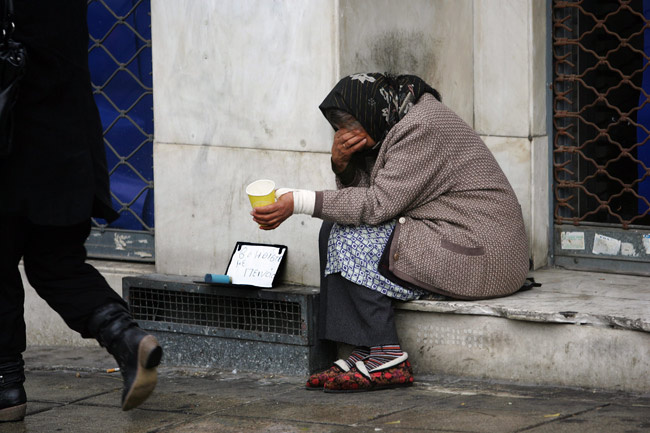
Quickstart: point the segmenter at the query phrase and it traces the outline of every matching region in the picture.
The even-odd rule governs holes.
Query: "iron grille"
[[[556,224],[599,225],[627,228],[650,226],[650,81],[650,18],[644,15],[643,0],[554,1],[552,6],[553,38],[552,43],[553,65],[554,183],[554,216]]]
[[[109,225],[103,220],[94,220],[94,233],[89,246],[89,253],[95,257],[113,256],[149,261],[153,261],[153,241],[154,229],[153,206],[153,107],[150,0],[88,0],[89,46],[89,63],[95,98],[100,114],[110,178],[113,207],[120,215],[119,219]]]
[[[129,291],[129,303],[134,319],[138,320],[193,325],[236,330],[292,335],[301,335],[303,327],[301,316],[301,305],[295,302],[237,297],[212,294],[180,292],[157,289],[132,287]]]

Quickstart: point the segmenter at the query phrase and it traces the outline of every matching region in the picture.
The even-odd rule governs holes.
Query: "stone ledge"
[[[418,374],[449,375],[486,380],[503,380],[520,384],[579,387],[583,388],[615,390],[630,392],[647,392],[650,388],[650,333],[593,326],[576,326],[572,324],[546,323],[507,319],[500,317],[438,313],[398,310],[395,315],[400,343],[408,353],[414,369]]]
[[[155,272],[155,265],[147,263],[110,260],[91,259],[86,262],[91,264],[103,274],[107,273],[129,275],[137,275],[153,273]],[[114,286],[115,290],[121,288],[121,281],[119,285]]]
[[[508,319],[535,322],[599,326],[605,327],[650,332],[650,277],[574,271],[550,268],[536,271],[530,274],[543,286],[503,298],[475,301],[452,301],[421,300],[398,303],[397,309],[424,312],[501,317]]]

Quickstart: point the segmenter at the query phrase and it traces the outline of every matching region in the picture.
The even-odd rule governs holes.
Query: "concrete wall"
[[[156,270],[164,273],[198,275],[208,272],[224,272],[236,241],[286,244],[289,248],[289,280],[301,283],[314,283],[317,279],[317,232],[321,222],[306,216],[293,217],[278,230],[270,232],[261,231],[249,216],[250,205],[244,191],[245,184],[260,178],[271,178],[280,186],[320,189],[334,187],[333,179],[329,172],[330,128],[316,107],[334,84],[338,73],[337,2],[326,0],[305,1],[225,0],[196,1],[190,0],[152,1],[152,19],[155,132],[154,162],[156,189]]]
[[[340,5],[340,76],[366,71],[402,73],[418,75],[442,93],[444,102],[472,126],[473,123],[474,87],[473,65],[473,2],[469,0],[412,0],[404,3],[391,0],[341,0]]]
[[[546,260],[547,197],[544,75],[545,14],[540,1],[500,0],[491,1],[451,0],[395,2],[390,0],[350,0],[278,1],[252,0],[152,1],[155,136],[154,161],[156,189],[156,260],[157,272],[194,275],[224,271],[236,240],[285,244],[290,248],[286,280],[318,285],[316,239],[320,221],[306,216],[292,217],[274,232],[260,231],[251,220],[244,185],[257,178],[271,178],[280,186],[322,189],[334,187],[329,161],[332,131],[316,107],[342,75],[362,71],[388,71],[419,74],[442,92],[444,101],[483,136],[511,181],[522,205],[536,263],[540,266]]]

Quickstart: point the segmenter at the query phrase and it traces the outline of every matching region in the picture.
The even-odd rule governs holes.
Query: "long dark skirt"
[[[327,261],[327,248],[329,236],[333,223],[324,221],[319,236],[320,272],[321,278],[320,291],[319,338],[348,344],[356,346],[370,346],[394,344],[399,343],[394,320],[393,299],[375,291],[348,281],[338,273],[324,276],[324,271]]]

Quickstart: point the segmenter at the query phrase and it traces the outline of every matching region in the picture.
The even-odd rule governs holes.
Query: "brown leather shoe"
[[[94,313],[87,326],[92,335],[114,356],[120,368],[124,383],[122,397],[122,410],[126,411],[135,408],[145,401],[153,391],[157,382],[157,373],[156,368],[159,364],[162,356],[162,349],[156,338],[138,327],[126,308],[122,304],[112,303],[99,308]]]
[[[21,355],[14,356],[0,359],[0,422],[9,422],[20,421],[24,419],[26,411],[26,394],[23,385],[25,379],[24,372],[24,363]]]

